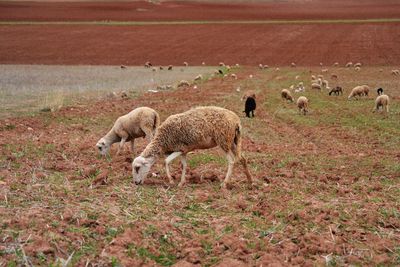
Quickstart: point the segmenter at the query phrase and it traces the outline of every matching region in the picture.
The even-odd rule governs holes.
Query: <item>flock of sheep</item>
[[[165,163],[166,174],[170,184],[174,183],[170,172],[169,165],[174,159],[180,156],[182,167],[181,179],[178,187],[184,185],[187,165],[186,156],[189,152],[198,149],[207,149],[219,146],[225,152],[228,163],[228,169],[221,187],[225,188],[229,185],[234,163],[239,160],[243,168],[248,181],[252,185],[252,177],[248,169],[247,161],[241,153],[241,138],[242,128],[239,116],[232,111],[219,107],[208,106],[194,108],[182,113],[169,116],[162,124],[160,121],[160,117],[156,111],[147,107],[139,107],[129,113],[118,118],[110,131],[97,142],[96,146],[101,155],[106,155],[113,143],[119,142],[117,154],[121,152],[126,142],[130,142],[132,154],[134,151],[134,142],[136,138],[146,137],[148,144],[141,154],[132,161],[132,174],[135,184],[142,184],[147,176],[152,166],[159,157],[166,156]],[[329,90],[329,96],[333,93],[337,95],[344,93],[340,85],[331,89],[327,80],[324,80],[323,75],[311,75],[311,88],[320,90],[324,88]],[[254,111],[256,107],[256,93],[249,90],[242,98],[245,102],[245,109],[246,117],[254,116]],[[375,101],[375,111],[381,108],[389,112],[389,97],[383,93],[383,88],[378,88],[378,96]],[[299,82],[296,88],[292,86],[281,91],[281,97],[285,100],[295,102],[290,90],[297,93],[306,91],[303,82]],[[368,96],[370,89],[366,84],[353,88],[347,99]],[[309,100],[304,96],[299,96],[296,103],[300,113],[307,114],[309,107]],[[181,81],[180,86],[186,86],[190,84],[186,81]],[[149,68],[152,66],[150,62],[146,62],[145,67]],[[201,80],[203,76],[199,75],[194,80]],[[337,79],[337,75],[332,75],[332,79]],[[269,68],[260,64],[260,68]],[[355,67],[362,67],[358,62]],[[295,62],[290,65],[295,68]],[[220,66],[226,67],[222,62]],[[184,66],[189,65],[185,61]],[[350,66],[349,62],[346,66]],[[219,70],[218,74],[222,74]]]

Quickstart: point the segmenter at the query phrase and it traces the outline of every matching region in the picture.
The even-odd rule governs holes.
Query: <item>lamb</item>
[[[221,187],[225,188],[229,185],[232,172],[235,161],[239,160],[243,167],[246,176],[249,183],[252,183],[252,178],[247,166],[247,160],[242,156],[241,151],[242,125],[241,127],[240,119],[234,112],[220,107],[209,106],[207,107],[198,107],[179,114],[173,115],[167,118],[157,130],[153,140],[146,147],[140,156],[136,157],[132,164],[132,173],[135,184],[139,185],[143,183],[152,166],[160,156],[168,155],[165,160],[166,173],[170,184],[174,183],[170,173],[169,166],[170,162],[181,155],[182,171],[181,180],[178,186],[181,187],[186,182],[185,177],[187,164],[186,159],[187,153],[197,149],[207,149],[219,146],[226,154],[228,162],[228,169]]]
[[[370,88],[366,85],[360,85],[362,86],[358,86],[354,87],[348,97],[348,101],[349,100],[354,97],[356,100],[358,95],[360,98],[361,96],[366,95],[368,95],[369,89]]]
[[[322,73],[326,73],[330,70],[326,69],[322,69],[321,71]]]
[[[254,117],[254,111],[256,108],[256,106],[255,95],[251,96],[249,96],[246,98],[245,105],[245,109],[244,111],[246,115],[246,117],[250,118],[251,117],[250,114]]]
[[[378,88],[377,91],[378,96],[383,94],[383,89],[382,88]]]
[[[121,151],[125,143],[130,141],[132,154],[134,151],[134,138],[145,137],[150,141],[154,134],[156,129],[160,124],[160,118],[157,112],[151,108],[145,107],[140,107],[133,110],[129,113],[120,117],[115,121],[114,125],[110,131],[98,141],[96,145],[101,155],[106,155],[110,148],[113,143],[120,142],[117,153],[117,156]]]
[[[294,102],[294,100],[289,90],[285,89],[284,88],[281,92],[281,97],[285,100],[289,100],[290,102]]]
[[[382,110],[386,109],[386,113],[389,113],[389,97],[387,95],[381,94],[383,95],[378,96],[375,101],[375,107],[373,111],[374,112],[378,111],[381,107],[382,109]]]
[[[337,86],[333,88],[332,88],[329,93],[330,96],[332,93],[336,95],[340,95],[339,94],[343,95],[343,91],[342,87],[338,86]]]
[[[302,111],[305,116],[308,111],[309,100],[304,96],[300,96],[297,101],[297,106],[299,109],[300,114]]]

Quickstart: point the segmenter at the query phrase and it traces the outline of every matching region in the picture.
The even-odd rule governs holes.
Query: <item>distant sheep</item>
[[[383,94],[383,89],[382,88],[378,88],[377,91],[378,96]]]
[[[326,88],[329,87],[329,82],[326,80],[322,80],[321,83],[322,86]]]
[[[305,96],[300,96],[297,101],[297,106],[299,110],[299,112],[304,114],[305,116],[308,111],[309,101]]]
[[[294,99],[291,94],[289,90],[285,89],[284,88],[281,92],[281,96],[284,100],[288,100],[289,101],[294,102]]]
[[[400,75],[400,70],[396,69],[395,69],[391,71],[391,74],[394,75]]]
[[[331,77],[331,79],[338,79],[338,76],[336,74],[332,74]]]
[[[338,61],[337,63],[336,61],[333,65],[334,67],[338,67],[339,65]]]
[[[378,111],[379,109],[386,110],[386,113],[389,113],[389,97],[387,95],[381,94],[383,95],[378,96],[375,101],[375,107],[373,111],[374,112]]]
[[[349,63],[346,63],[345,67],[348,68],[352,67],[353,65],[353,63],[351,62],[347,62]]]
[[[291,67],[296,67],[296,65],[293,61],[291,64]]]
[[[360,71],[362,69],[359,67],[355,67],[355,71]]]
[[[152,67],[152,65],[150,61],[147,61],[144,66],[146,67],[144,68],[148,68]]]
[[[354,87],[348,97],[349,101],[352,97],[353,98],[357,99],[357,97],[360,97],[365,95],[368,96],[369,88],[367,85],[360,85],[362,86],[358,86]]]
[[[194,80],[197,81],[199,81],[203,79],[203,76],[200,74],[196,76]]]
[[[189,82],[185,80],[181,80],[178,84],[177,87],[183,87],[188,86],[186,87],[190,86],[190,83]]]
[[[322,73],[326,73],[330,70],[326,69],[322,69],[321,71]]]
[[[179,114],[173,115],[167,118],[158,128],[154,137],[141,154],[140,156],[135,158],[132,164],[132,173],[135,184],[142,184],[149,172],[151,167],[160,156],[168,155],[165,160],[166,173],[170,184],[174,184],[169,168],[170,162],[181,155],[182,171],[181,180],[178,186],[180,187],[185,184],[186,166],[187,166],[186,157],[187,153],[197,149],[207,149],[219,146],[225,152],[228,163],[228,170],[221,187],[225,188],[229,185],[231,176],[235,161],[239,160],[243,167],[246,176],[249,183],[252,184],[252,178],[247,165],[247,161],[241,153],[242,128],[240,119],[233,111],[218,107],[198,107]]]
[[[321,90],[322,88],[320,84],[318,83],[312,83],[311,86],[312,90],[313,89]]]
[[[222,67],[226,65],[222,62],[220,62],[219,65],[220,66]]]
[[[256,108],[256,102],[255,97],[250,96],[246,98],[245,104],[245,108],[244,112],[246,115],[246,117],[250,118],[252,116],[249,115],[252,115],[253,118],[254,116],[254,111]]]
[[[332,88],[329,93],[330,96],[332,94],[339,95],[339,94],[343,95],[343,91],[342,87],[338,86],[335,86],[337,87]]]
[[[355,69],[357,67],[361,67],[363,65],[361,63],[358,63],[354,64]]]
[[[154,110],[150,108],[146,107],[140,107],[135,109],[129,113],[120,117],[115,121],[114,125],[110,131],[97,142],[96,146],[100,153],[100,154],[105,155],[107,154],[110,148],[113,143],[120,142],[117,154],[119,154],[123,148],[125,142],[131,142],[131,149],[134,154],[134,138],[145,137],[150,141],[154,134],[156,129],[160,123],[160,119],[158,113]]]
[[[186,67],[188,67],[189,64],[187,62],[183,62],[183,65]]]
[[[238,79],[237,75],[233,73],[229,76],[232,76],[230,77],[236,80]]]
[[[172,70],[173,66],[171,65],[169,65],[168,68],[168,70]]]

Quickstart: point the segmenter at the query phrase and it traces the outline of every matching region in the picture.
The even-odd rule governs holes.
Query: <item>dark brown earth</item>
[[[338,62],[343,66],[347,61],[360,62],[369,65],[397,65],[400,61],[400,51],[398,47],[400,40],[400,23],[384,23],[380,24],[331,24],[297,25],[170,25],[136,26],[93,26],[71,25],[44,25],[38,26],[16,25],[0,26],[0,64],[63,64],[74,65],[78,64],[113,65],[141,65],[150,60],[154,65],[182,65],[185,60],[191,65],[200,65],[203,61],[208,65],[216,65],[221,61],[227,64],[257,65],[261,63],[271,65],[288,65],[292,62],[306,66],[319,65],[321,61],[326,66]]]
[[[0,20],[13,21],[68,21],[72,20],[81,21],[106,20],[127,21],[165,21],[188,20],[254,20],[277,19],[342,19],[389,18],[400,18],[400,2],[395,0],[365,0],[361,1],[355,0],[315,0],[313,1],[273,1],[265,3],[257,3],[257,2],[236,4],[218,3],[207,3],[184,1],[170,1],[159,4],[152,4],[144,1],[124,2],[53,2],[49,1],[43,2],[22,2],[0,1]]]

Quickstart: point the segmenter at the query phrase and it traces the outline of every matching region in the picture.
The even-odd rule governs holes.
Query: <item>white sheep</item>
[[[359,63],[354,64],[355,69],[357,67],[361,67],[362,65],[362,64],[358,62]]]
[[[339,65],[338,61],[337,63],[336,61],[333,65],[334,67],[338,67]]]
[[[316,80],[316,76],[315,75],[311,75],[311,80]]]
[[[389,113],[389,97],[387,95],[381,94],[383,95],[378,96],[375,101],[375,106],[373,110],[373,112],[375,112],[382,108],[382,110],[386,110],[386,113]]]
[[[311,86],[312,89],[316,89],[321,90],[322,88],[320,84],[318,83],[312,83]]]
[[[263,63],[262,65],[260,62],[259,67],[259,69],[264,69]]]
[[[236,80],[238,79],[237,75],[233,73],[229,76],[232,76],[230,77]]]
[[[349,100],[352,98],[358,99],[356,98],[364,95],[368,96],[369,88],[367,85],[360,85],[362,86],[357,86],[353,88],[348,97],[348,101]]]
[[[287,89],[282,89],[281,93],[281,97],[285,100],[289,100],[290,102],[294,102],[294,99],[291,94],[289,90]]]
[[[391,74],[394,75],[400,75],[400,70],[396,69],[395,69],[391,71]]]
[[[297,102],[297,106],[299,109],[300,114],[302,111],[305,116],[308,111],[309,100],[304,96],[300,96],[297,101],[296,104]]]
[[[361,68],[359,67],[355,67],[355,71],[360,71]]]
[[[96,146],[102,155],[106,155],[110,148],[113,143],[120,142],[118,149],[117,154],[119,154],[123,148],[125,142],[131,142],[131,150],[134,154],[134,138],[145,137],[150,141],[154,134],[156,129],[160,123],[160,118],[157,112],[151,108],[145,107],[140,107],[133,110],[129,113],[120,117],[115,121],[114,125],[110,131],[97,142]]]
[[[190,85],[190,83],[189,82],[185,80],[181,80],[178,84],[177,87],[187,87],[185,86],[189,87]]]
[[[183,65],[186,67],[188,67],[189,64],[185,61],[184,63],[183,61]]]
[[[291,64],[291,67],[296,67],[296,65],[293,61]]]
[[[220,107],[198,107],[179,114],[173,115],[167,118],[158,128],[153,140],[146,147],[139,157],[134,159],[132,166],[132,173],[135,184],[141,184],[149,172],[151,167],[160,156],[168,155],[165,160],[166,173],[170,183],[173,184],[173,180],[169,169],[169,165],[171,161],[181,155],[182,171],[181,180],[178,186],[182,186],[185,182],[186,166],[187,166],[186,157],[187,153],[197,149],[207,149],[219,146],[226,154],[228,162],[228,170],[221,187],[226,188],[229,183],[235,161],[239,160],[243,167],[246,176],[249,183],[252,183],[252,178],[247,166],[247,161],[241,154],[241,141],[242,129],[240,119],[234,112]]]
[[[353,65],[353,63],[351,62],[347,62],[349,63],[346,63],[345,67],[348,68],[352,67]]]
[[[300,75],[296,75],[295,78],[295,80],[298,80],[300,77]]]
[[[322,69],[321,71],[322,73],[326,73],[330,70],[326,69]]]
[[[223,67],[224,66],[225,66],[224,62],[219,62],[219,66]]]
[[[322,87],[326,87],[325,88],[329,87],[329,82],[326,80],[321,80],[321,83]]]
[[[199,81],[203,79],[203,76],[200,74],[196,76],[194,80],[197,81]]]
[[[324,76],[321,74],[317,76],[317,78],[322,80],[323,78],[324,80]]]

